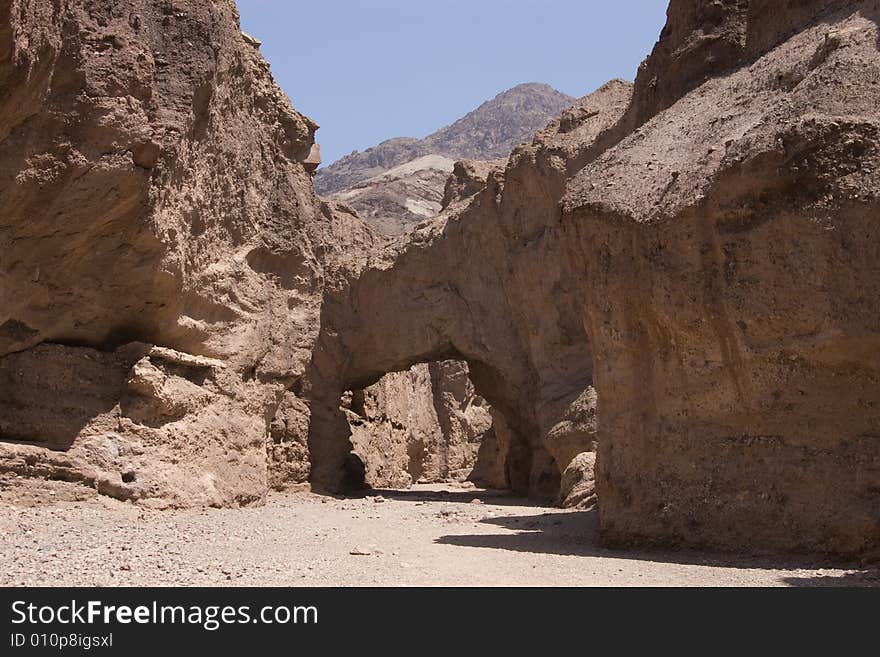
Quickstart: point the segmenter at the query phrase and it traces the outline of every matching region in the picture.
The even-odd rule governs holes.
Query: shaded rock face
[[[0,469],[23,476],[78,482],[115,498],[157,505],[213,505],[248,504],[263,499],[268,471],[264,447],[267,408],[275,401],[272,392],[259,385],[244,386],[222,361],[195,357],[132,342],[112,352],[45,344],[0,359],[0,434],[5,442],[0,445]]]
[[[0,5],[0,201],[0,468],[92,482],[126,500],[147,498],[170,504],[232,504],[261,500],[272,477],[267,462],[281,466],[302,454],[289,436],[307,436],[308,408],[296,401],[315,337],[324,289],[340,284],[373,237],[354,215],[315,199],[311,178],[315,124],[292,109],[274,82],[254,40],[242,36],[233,0],[134,0],[127,3],[1,0]]]
[[[513,488],[578,504],[598,495],[602,536],[608,541],[864,554],[880,550],[880,413],[878,248],[874,227],[878,181],[878,3],[800,1],[783,6],[758,0],[699,3],[680,0],[670,6],[668,26],[634,86],[613,82],[568,110],[529,146],[516,149],[503,172],[489,173],[485,188],[393,245],[352,283],[343,312],[326,314],[312,365],[342,379],[322,381],[328,391],[369,383],[418,361],[452,357],[467,360],[476,389],[493,407],[496,434],[506,446],[505,478]],[[313,457],[320,476],[330,476],[335,455],[330,441]]]
[[[503,482],[492,480],[492,473],[498,471],[497,459],[503,463],[503,456],[488,444],[494,440],[491,415],[485,401],[474,392],[466,364],[458,361],[445,361],[417,365],[405,372],[389,374],[367,389],[354,391],[343,405],[351,428],[354,451],[365,465],[365,480],[372,488],[407,487],[413,483],[460,482],[470,479],[487,486],[503,486]]]
[[[315,181],[318,192],[351,205],[368,224],[387,235],[399,235],[413,225],[436,215],[441,209],[447,177],[457,159],[482,160],[486,161],[508,156],[513,147],[528,140],[575,100],[543,84],[522,84],[500,94],[461,119],[421,140],[401,138],[389,140],[362,153],[356,152],[319,171]]]

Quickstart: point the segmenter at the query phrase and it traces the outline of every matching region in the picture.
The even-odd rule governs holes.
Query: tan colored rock
[[[119,498],[159,505],[242,504],[261,501],[267,489],[309,479],[317,487],[341,491],[364,482],[461,473],[569,504],[588,504],[596,494],[604,541],[872,555],[880,551],[880,323],[880,277],[875,221],[880,184],[878,1],[672,1],[667,28],[633,86],[616,80],[574,104],[472,193],[467,189],[438,216],[384,247],[346,204],[315,199],[308,169],[316,125],[291,109],[254,45],[241,36],[232,0],[180,0],[171,14],[148,2],[135,16],[108,2],[5,2],[0,12],[0,220],[0,471],[78,482]],[[474,443],[480,416],[459,371],[446,372],[443,385],[428,385],[432,364],[450,360],[466,362],[474,394],[487,400],[493,427]],[[376,174],[394,165],[373,152]],[[364,393],[340,410],[346,390]]]
[[[352,302],[346,281],[369,264],[372,235],[344,203],[320,203],[313,195],[309,174],[315,165],[314,123],[294,111],[272,80],[255,40],[241,33],[232,1],[188,0],[168,12],[159,7],[124,16],[108,3],[8,3],[2,16],[9,29],[0,34],[11,57],[0,62],[0,75],[11,91],[2,102],[3,171],[11,172],[0,183],[5,212],[0,225],[5,258],[1,283],[0,350],[13,368],[42,342],[61,342],[60,350],[32,354],[73,378],[79,359],[144,342],[147,350],[135,360],[101,365],[108,382],[99,410],[82,403],[83,426],[64,429],[65,451],[81,468],[114,474],[117,467],[86,448],[116,421],[120,440],[146,444],[136,492],[119,495],[178,505],[259,500],[268,488],[300,483],[308,476],[332,487],[359,476],[344,420],[339,415],[339,374],[314,362],[312,349],[328,319]],[[476,438],[488,433],[489,412],[438,388],[440,415],[435,414],[421,467],[428,478],[464,478],[477,460],[482,480],[504,484],[509,438],[492,435],[481,448]],[[28,379],[14,392],[28,402],[4,409],[8,439],[27,434],[26,440],[41,444],[40,408],[54,404],[41,381]],[[309,466],[308,456],[329,442],[339,454],[329,476]],[[441,131],[444,140],[462,147],[478,116]],[[226,450],[220,416],[247,448]],[[517,94],[508,94],[481,114],[506,111],[519,103]],[[505,123],[489,142],[506,143],[509,130],[523,127]],[[217,483],[195,493],[187,484],[204,478]],[[34,452],[50,464],[57,456],[40,446]],[[29,434],[17,426],[30,416],[34,422]]]
[[[262,45],[262,41],[243,31],[242,30],[241,35],[244,41],[255,48],[259,49]]]
[[[288,391],[284,396],[269,426],[269,438],[267,442],[268,468],[269,484],[272,489],[281,490],[300,484],[307,484],[310,475],[309,432],[310,410],[306,402]]]
[[[228,370],[175,365],[149,355],[149,345],[130,344],[113,352],[101,352],[88,348],[46,344],[0,358],[0,470],[21,475],[82,483],[119,499],[152,501],[175,506],[204,505],[224,506],[260,502],[266,492],[265,420],[261,413],[275,398],[266,386],[245,386]]]
[[[465,200],[480,192],[486,185],[489,176],[492,171],[501,170],[506,166],[507,159],[486,161],[472,160],[461,160],[455,163],[452,173],[446,180],[441,207],[444,211],[453,203]]]
[[[434,433],[438,431],[439,425],[431,394],[431,382],[426,363],[404,373],[391,373],[367,389],[353,391],[346,415],[351,426],[354,451],[365,465],[365,482],[371,486],[382,488],[406,488],[417,481],[421,473],[421,464],[427,445],[435,441]]]
[[[577,507],[586,508],[592,507],[597,502],[595,482],[596,451],[581,452],[571,460],[563,472],[560,486],[559,505],[565,508]]]
[[[310,149],[308,154],[302,161],[305,169],[310,172],[315,172],[321,163],[320,145],[316,144],[313,144]]]
[[[491,412],[485,399],[476,394],[467,365],[461,361],[431,362],[428,367],[431,378],[433,402],[436,410],[440,430],[438,443],[427,445],[426,453],[421,465],[422,471],[419,481],[430,483],[445,481],[463,482],[470,479],[479,478],[480,470],[491,470],[494,466],[489,462],[480,462],[480,458],[486,459],[490,455],[480,449],[484,441],[491,440],[493,431]],[[486,481],[485,477],[479,482],[490,487],[503,486],[503,482]]]
[[[823,551],[849,555],[876,554],[880,541],[876,490],[880,484],[878,340],[880,312],[876,244],[871,226],[878,195],[878,88],[878,2],[802,2],[784,6],[762,0],[705,3],[677,0],[670,5],[669,23],[632,91],[615,82],[579,102],[528,146],[515,150],[503,172],[490,173],[484,189],[392,245],[353,282],[347,304],[328,317],[312,364],[339,377],[327,390],[368,382],[421,361],[455,357],[467,361],[478,394],[490,402],[508,484],[518,490],[571,498],[589,490],[591,453],[599,446],[595,483],[602,535],[606,541],[704,545],[724,548]],[[333,477],[334,448],[328,443],[312,456],[319,476]]]

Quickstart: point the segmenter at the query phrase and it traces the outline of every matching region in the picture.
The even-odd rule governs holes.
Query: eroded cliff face
[[[373,480],[404,483],[421,469],[454,478],[487,448],[486,480],[566,504],[599,503],[601,535],[608,541],[866,554],[880,550],[880,277],[877,233],[880,67],[877,2],[736,0],[671,2],[668,25],[633,86],[616,80],[579,101],[500,167],[480,172],[459,166],[440,216],[384,247],[345,205],[318,202],[309,176],[315,125],[289,107],[252,40],[240,33],[232,1],[28,2],[0,0],[0,338],[0,472],[77,480],[117,497],[159,504],[242,504],[260,500],[268,488],[305,480],[335,491]],[[444,462],[418,457],[416,446],[438,435],[418,428],[476,414],[469,394],[489,402],[493,436],[477,449],[467,430],[443,444]],[[432,365],[395,377],[413,397],[390,397],[382,377],[448,358],[466,362],[474,390],[424,396]],[[367,444],[386,428],[392,455],[371,470],[357,418],[368,420]]]
[[[635,540],[722,546],[866,553],[880,549],[880,377],[880,271],[877,264],[878,114],[880,71],[876,2],[791,2],[777,15],[778,2],[725,3],[725,22],[740,38],[734,55],[716,66],[711,78],[680,98],[668,97],[669,107],[582,170],[568,188],[564,220],[570,258],[581,265],[576,278],[588,282],[581,305],[594,350],[595,383],[601,404],[599,473],[600,523],[605,540],[623,543]],[[691,34],[677,59],[687,60]],[[672,44],[659,44],[663,58]]]
[[[149,498],[171,504],[228,504],[261,500],[269,477],[266,454],[267,429],[280,405],[307,425],[307,408],[284,399],[297,391],[315,339],[323,290],[339,283],[373,238],[357,218],[317,201],[307,167],[316,124],[293,110],[274,82],[255,42],[241,33],[233,0],[133,0],[129,2],[32,2],[0,1],[0,271],[0,469],[93,482],[125,499]]]
[[[275,84],[254,40],[240,32],[234,2],[184,1],[0,3],[0,78],[5,93],[0,101],[0,238],[3,254],[0,289],[0,472],[77,481],[116,497],[160,505],[239,504],[260,501],[267,490],[310,481],[310,384],[303,379],[320,326],[322,305],[364,266],[376,239],[345,205],[318,201],[312,183],[315,123],[295,111]],[[416,463],[430,481],[468,476],[483,434],[492,431],[489,414],[466,389],[457,400],[465,410],[438,405],[420,424],[400,413],[455,387],[459,372],[447,366],[417,387],[400,375],[377,397],[367,436],[376,439],[391,426],[404,449],[424,440]],[[405,484],[402,477],[374,477],[375,485]],[[378,455],[377,447],[362,439],[355,446]],[[404,420],[416,425],[402,432],[395,426]],[[375,471],[397,467],[373,460]]]

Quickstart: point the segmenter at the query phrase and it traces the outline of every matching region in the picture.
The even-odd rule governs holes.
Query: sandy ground
[[[51,492],[19,486],[0,486],[0,585],[224,585],[289,586],[364,585],[599,585],[774,586],[857,585],[880,586],[880,569],[827,563],[822,560],[732,556],[690,552],[631,552],[603,549],[597,542],[595,512],[545,508],[500,493],[447,486],[419,486],[409,491],[376,491],[362,498],[340,499],[304,493],[272,494],[265,506],[253,508],[155,511],[103,498],[67,484],[53,483]]]

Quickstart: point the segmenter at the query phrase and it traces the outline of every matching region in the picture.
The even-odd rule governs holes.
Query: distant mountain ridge
[[[452,124],[438,130],[424,139],[401,137],[388,140],[363,152],[355,152],[342,158],[317,172],[315,182],[317,192],[322,195],[330,195],[345,190],[403,164],[428,155],[439,155],[453,160],[464,159],[488,160],[506,157],[516,145],[528,141],[553,118],[573,103],[575,99],[543,83],[524,83],[503,92]]]

